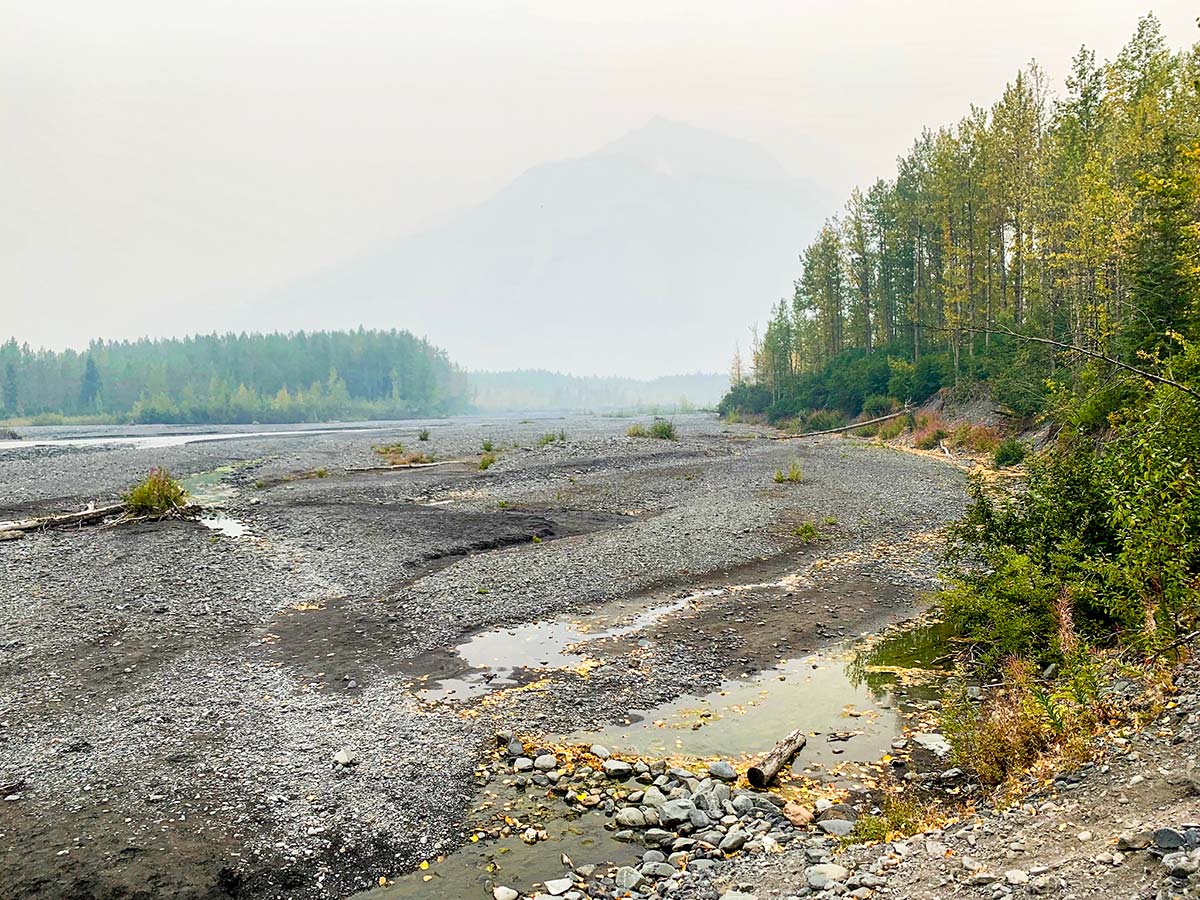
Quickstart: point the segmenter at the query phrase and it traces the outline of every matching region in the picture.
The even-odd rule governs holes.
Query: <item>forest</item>
[[[207,423],[306,422],[345,418],[395,418],[418,415],[439,415],[462,411],[468,404],[466,377],[441,350],[405,331],[359,331],[348,332],[300,332],[284,334],[210,334],[177,339],[93,342],[85,352],[33,350],[12,340],[0,345],[0,418],[44,424],[63,422]]]
[[[908,401],[919,403],[943,387],[966,390],[983,381],[997,403],[1020,417],[1042,412],[1055,390],[1079,388],[1099,371],[1086,363],[1097,355],[1125,361],[1152,360],[1177,348],[1168,332],[1194,338],[1200,321],[1200,44],[1176,53],[1167,46],[1155,17],[1146,16],[1116,58],[1101,65],[1086,47],[1074,56],[1062,95],[1056,98],[1036,62],[1019,71],[991,108],[974,107],[954,126],[924,131],[898,163],[895,176],[853,191],[841,214],[830,218],[803,253],[792,299],[779,302],[762,336],[755,332],[748,361],[736,355],[722,411],[802,422],[815,409],[848,416]]]

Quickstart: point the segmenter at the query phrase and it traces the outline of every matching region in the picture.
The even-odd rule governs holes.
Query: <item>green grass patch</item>
[[[179,481],[173,478],[165,468],[156,467],[151,469],[146,479],[130,488],[123,497],[126,510],[131,514],[141,516],[165,515],[188,506],[188,494]]]
[[[804,477],[801,463],[797,460],[792,460],[787,471],[777,470],[774,475],[774,481],[779,484],[788,483],[801,483]]]

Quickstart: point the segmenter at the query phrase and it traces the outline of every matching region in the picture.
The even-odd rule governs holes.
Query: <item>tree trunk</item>
[[[765,788],[775,780],[779,773],[806,744],[806,735],[802,729],[797,729],[778,742],[775,747],[747,770],[747,777],[751,785],[760,789]]]

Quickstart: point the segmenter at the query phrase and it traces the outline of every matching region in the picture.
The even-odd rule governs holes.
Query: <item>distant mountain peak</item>
[[[705,176],[755,180],[787,179],[787,173],[781,164],[765,150],[751,143],[695,126],[656,116],[647,122],[603,148],[595,155],[619,155],[636,159],[661,173],[678,177]]]

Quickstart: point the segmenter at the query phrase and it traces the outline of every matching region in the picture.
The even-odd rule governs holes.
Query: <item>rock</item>
[[[1134,851],[1143,850],[1149,847],[1153,840],[1152,835],[1147,832],[1126,832],[1119,835],[1117,840],[1116,847],[1117,851]]]
[[[642,868],[642,873],[648,877],[655,878],[668,878],[678,873],[677,870],[672,866],[664,862],[645,863]]]
[[[358,762],[357,756],[347,748],[341,748],[333,755],[333,762],[340,767],[347,768],[356,765]]]
[[[1018,869],[1009,869],[1004,874],[1004,879],[1007,884],[1015,886],[1027,884],[1030,880],[1029,876],[1024,870]]]
[[[805,877],[809,887],[815,890],[821,890],[833,883],[839,883],[845,881],[849,873],[845,867],[835,863],[822,863],[808,867],[805,871]]]
[[[572,888],[573,882],[571,878],[562,878],[544,881],[544,885],[546,892],[553,896],[559,896],[564,894]]]
[[[844,804],[833,804],[820,811],[816,817],[819,822],[823,820],[834,819],[844,819],[852,822],[857,819],[857,813],[850,807]]]
[[[516,772],[527,772],[533,770],[535,762],[527,757],[517,757],[513,763],[513,767]]]
[[[742,849],[749,839],[749,835],[743,831],[735,829],[728,832],[720,842],[717,848],[726,853],[731,853]]]
[[[719,900],[757,900],[757,896],[755,895],[736,890],[730,890],[720,895]]]
[[[1186,836],[1181,832],[1171,828],[1160,828],[1155,831],[1152,836],[1152,840],[1155,847],[1164,850],[1175,850],[1180,848],[1186,846],[1187,842]]]
[[[508,743],[507,752],[510,757],[520,757],[524,755],[524,747],[520,740],[513,739]]]
[[[557,768],[558,762],[555,754],[542,754],[535,759],[533,764],[536,769],[543,772],[547,772]]]
[[[492,892],[494,900],[518,900],[519,896],[519,892],[507,886],[499,886],[494,888]]]
[[[662,807],[667,801],[666,797],[656,786],[650,786],[643,794],[641,801],[642,805],[657,808]]]
[[[690,813],[696,808],[691,800],[681,798],[667,801],[662,807],[659,814],[661,822],[668,826],[688,821]]]
[[[912,736],[912,740],[920,746],[934,753],[940,757],[947,755],[951,749],[950,744],[942,734],[938,733],[917,733]]]
[[[608,777],[620,780],[626,780],[633,776],[633,768],[629,763],[619,760],[609,759],[603,763],[602,768],[604,772]]]
[[[646,823],[645,815],[636,807],[631,806],[620,809],[615,816],[615,820],[618,825],[629,828],[641,828],[645,827]]]
[[[608,748],[598,744],[593,744],[590,748],[590,753],[594,756],[602,760],[606,760],[610,758],[611,754]]]
[[[818,823],[818,827],[825,833],[840,837],[847,835],[853,830],[854,823],[845,819],[827,819]]]
[[[806,828],[811,825],[814,819],[813,812],[805,806],[790,800],[785,805],[782,811],[785,818],[796,828]]]
[[[672,832],[657,828],[650,828],[645,831],[644,838],[647,844],[658,845],[669,843],[677,836]]]
[[[727,782],[733,782],[737,780],[737,772],[728,762],[721,760],[709,763],[708,770],[709,774],[714,778]]]
[[[614,880],[618,888],[625,890],[635,890],[641,887],[647,883],[643,875],[635,868],[628,866],[619,867],[614,876]]]

